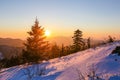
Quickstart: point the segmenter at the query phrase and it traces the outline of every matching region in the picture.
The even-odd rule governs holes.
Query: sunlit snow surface
[[[31,72],[31,74],[35,74],[37,75],[33,75],[31,79],[34,80],[79,80],[79,76],[78,71],[82,73],[85,77],[90,73],[91,68],[95,67],[94,68],[95,70],[97,75],[104,80],[120,80],[120,57],[116,55],[110,55],[110,53],[114,50],[116,46],[120,46],[120,42],[116,42],[109,44],[100,46],[95,48],[91,48],[84,51],[79,52],[66,56],[60,58],[52,59],[48,61],[45,61],[41,64],[39,64],[39,68],[41,68],[45,67],[44,74],[45,75],[40,76],[36,74],[38,70],[34,67],[38,65],[31,65],[27,68],[29,68]],[[25,75],[25,70],[23,65],[19,65],[21,66],[17,66],[5,69],[2,69],[0,73],[0,80],[28,80],[28,75]],[[117,59],[117,61],[114,60]],[[85,79],[88,80],[88,78]]]

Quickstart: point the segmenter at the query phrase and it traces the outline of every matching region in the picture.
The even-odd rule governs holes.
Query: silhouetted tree
[[[0,59],[0,72],[1,70],[4,66],[2,62],[1,61]]]
[[[42,56],[44,60],[48,60],[49,59],[50,47],[49,41],[45,42],[48,43],[46,45],[47,47],[45,48],[47,48],[44,53],[43,56]]]
[[[46,37],[45,38],[44,32],[45,34],[44,27],[43,29],[40,25],[39,27],[39,23],[37,19],[36,20],[34,26],[33,25],[30,32],[28,32],[29,36],[27,39],[27,42],[23,45],[25,45],[26,49],[23,50],[23,58],[25,62],[36,62],[40,60],[43,60],[44,59],[43,56],[45,52],[48,47],[47,46],[47,41],[44,41]]]
[[[73,53],[73,48],[70,44],[69,46],[66,46],[65,49],[65,55],[69,55],[69,54]]]
[[[87,40],[87,45],[89,49],[91,46],[91,41],[90,36]]]
[[[110,36],[107,37],[109,37],[108,42],[109,43],[114,42],[114,38]]]
[[[53,44],[55,45],[52,45],[51,50],[51,57],[53,58],[60,57],[60,49],[58,45],[57,44]]]
[[[82,30],[81,32],[78,28],[74,33],[74,36],[72,37],[73,39],[73,47],[75,52],[79,51],[83,49],[85,44],[82,37]]]
[[[61,51],[59,57],[66,55],[64,54],[65,50],[64,44],[62,44]]]

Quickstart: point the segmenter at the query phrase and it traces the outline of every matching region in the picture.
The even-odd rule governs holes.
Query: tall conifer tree
[[[43,55],[45,54],[45,50],[48,48],[47,41],[44,41],[46,37],[45,36],[45,32],[43,27],[39,26],[39,23],[37,19],[36,18],[35,24],[32,26],[31,31],[28,32],[29,36],[27,39],[26,43],[25,44],[26,49],[23,50],[23,59],[28,62],[36,62],[45,58],[43,58],[44,56]]]
[[[79,51],[83,49],[85,44],[84,43],[82,36],[82,30],[81,32],[78,28],[74,33],[74,36],[72,37],[73,39],[73,44],[74,52],[75,52]]]
[[[87,44],[88,48],[91,48],[91,40],[90,36],[87,40]]]

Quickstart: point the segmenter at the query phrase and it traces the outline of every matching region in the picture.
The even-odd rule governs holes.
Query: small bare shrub
[[[76,68],[76,71],[78,75],[78,79],[76,80],[103,80],[103,79],[99,77],[101,76],[98,76],[96,72],[97,72],[97,68],[93,65],[88,67],[88,72],[86,73],[84,72],[83,74],[80,69]]]
[[[25,64],[23,68],[23,74],[27,76],[27,80],[33,80],[31,79],[35,76],[38,76],[45,75],[45,73],[46,67],[41,65],[41,66],[38,64],[33,65]]]
[[[23,68],[23,74],[27,76],[27,80],[32,80],[32,79],[34,75],[34,72],[33,74],[31,70],[33,69],[32,65],[31,67],[27,64],[25,64]]]
[[[76,70],[76,71],[78,75],[78,80],[85,80],[85,77],[77,67]]]
[[[45,75],[46,67],[44,66],[40,66],[38,63],[36,66],[36,75],[41,76],[41,75]]]

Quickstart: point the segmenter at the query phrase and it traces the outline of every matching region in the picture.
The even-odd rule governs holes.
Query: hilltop
[[[119,56],[115,54],[111,54],[111,52],[117,47],[115,46],[120,46],[120,42],[116,42],[112,43],[100,46],[94,48],[86,49],[88,50],[78,52],[67,56],[62,56],[64,57],[52,59],[48,61],[44,61],[40,64],[35,64],[27,66],[23,65],[21,65],[5,69],[2,69],[0,73],[0,80],[28,80],[29,77],[29,80],[84,80],[78,78],[83,78],[83,76],[86,80],[90,80],[88,79],[88,75],[91,76],[91,72],[94,71],[95,71],[95,75],[99,77],[100,78],[102,78],[98,80],[119,80],[120,78],[120,58]],[[117,62],[116,60],[117,58]]]

